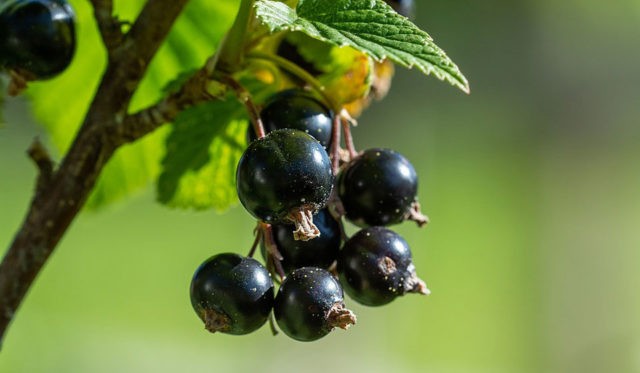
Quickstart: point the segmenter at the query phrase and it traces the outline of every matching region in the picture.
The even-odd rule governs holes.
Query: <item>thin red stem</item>
[[[358,153],[356,151],[351,130],[351,123],[349,119],[342,117],[342,125],[344,133],[345,145],[349,154],[350,160],[356,157]]]
[[[266,134],[262,120],[258,109],[253,100],[251,95],[249,91],[244,88],[239,82],[232,78],[228,76],[223,78],[223,82],[233,89],[235,92],[239,101],[244,104],[246,108],[255,132],[257,138],[264,138]]]
[[[257,248],[258,245],[262,238],[262,230],[257,227],[254,229],[255,237],[254,241],[249,252],[247,256],[249,257],[253,257]]]
[[[341,132],[341,128],[340,124],[341,118],[339,114],[336,114],[333,119],[332,126],[332,134],[330,154],[332,162],[332,169],[335,176],[339,172],[340,159],[340,152]]]
[[[272,260],[277,274],[282,281],[286,275],[281,263],[281,261],[283,258],[277,247],[277,245],[274,239],[273,234],[272,225],[264,223],[260,223],[264,242],[268,258]]]

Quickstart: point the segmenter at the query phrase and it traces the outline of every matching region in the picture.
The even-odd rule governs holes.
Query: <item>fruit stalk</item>
[[[238,82],[234,79],[228,76],[223,79],[225,84],[226,84],[234,90],[239,101],[245,106],[250,117],[251,122],[257,137],[258,138],[264,138],[266,134],[264,126],[259,111],[252,98],[250,93]]]
[[[351,133],[351,127],[352,123],[355,123],[355,120],[351,118],[348,112],[344,108],[339,116],[341,116],[345,140],[345,145],[349,154],[349,158],[352,159],[356,158],[358,154],[355,147],[353,137]]]

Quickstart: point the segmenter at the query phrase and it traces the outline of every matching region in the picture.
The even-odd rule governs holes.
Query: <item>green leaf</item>
[[[76,12],[77,50],[71,66],[62,74],[54,79],[31,84],[28,92],[37,121],[43,125],[59,156],[65,154],[79,128],[98,85],[106,64],[106,54],[97,30],[90,2],[83,0],[70,0]],[[191,1],[176,22],[167,39],[152,62],[144,79],[134,97],[130,110],[134,111],[152,104],[162,97],[164,87],[182,73],[201,66],[207,58],[215,52],[215,48],[232,22],[238,5],[238,1],[210,2],[197,2]],[[147,187],[161,172],[161,161],[165,152],[165,138],[169,132],[167,127],[161,129],[133,144],[120,148],[104,169],[88,203],[88,208],[96,208],[130,195]],[[141,1],[115,1],[115,13],[120,19],[133,21],[145,3]]]
[[[398,14],[382,0],[299,0],[296,11],[280,1],[264,0],[256,0],[256,15],[272,32],[283,31],[301,31],[314,38],[340,46],[350,46],[366,53],[378,61],[389,59],[408,68],[415,67],[424,73],[446,81],[468,93],[469,87],[467,80],[457,67],[449,58],[433,41],[431,37],[406,18]]]
[[[174,208],[202,210],[212,208],[218,211],[225,210],[237,202],[237,194],[235,184],[235,173],[238,162],[246,147],[248,119],[245,106],[238,101],[234,93],[229,92],[224,99],[197,105],[180,113],[170,128],[170,133],[166,140],[166,154],[162,161],[162,172],[157,182],[157,198],[159,202]],[[277,86],[261,80],[248,72],[238,77],[241,85],[251,92],[254,102],[261,102],[278,90]]]
[[[236,167],[246,145],[247,118],[243,107],[235,98],[231,97],[224,101],[218,101],[201,104],[184,111],[176,118],[166,142],[167,152],[162,162],[163,170],[157,184],[158,201],[171,207],[202,209],[214,208],[219,211],[224,210],[236,203],[235,173]]]

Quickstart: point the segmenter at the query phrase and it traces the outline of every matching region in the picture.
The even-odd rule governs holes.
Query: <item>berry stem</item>
[[[257,227],[254,230],[255,238],[253,243],[247,256],[248,257],[253,257],[257,248],[258,245],[262,238],[262,230]]]
[[[274,239],[273,234],[272,225],[260,222],[259,223],[261,227],[263,240],[266,250],[268,259],[267,260],[271,259],[275,269],[276,274],[280,277],[281,281],[286,277],[286,275],[281,263],[281,261],[284,259],[279,251],[276,243]]]
[[[332,132],[331,149],[330,156],[332,163],[332,170],[335,176],[338,174],[340,165],[340,147],[341,137],[340,118],[337,114],[333,119],[332,128]]]
[[[342,126],[344,133],[345,145],[349,154],[350,159],[357,157],[357,151],[356,151],[351,130],[351,126],[355,121],[349,114],[346,109],[342,109],[339,116],[342,122]]]
[[[273,313],[270,313],[269,318],[268,320],[270,329],[273,336],[276,336],[280,333],[279,332],[275,324],[276,324],[274,318]]]
[[[243,87],[238,81],[229,76],[224,76],[222,81],[234,90],[239,101],[245,105],[255,132],[258,139],[264,138],[266,134],[262,120],[260,116],[259,111],[252,98],[250,92]]]
[[[345,214],[344,206],[338,195],[336,189],[334,188],[328,204],[329,208],[329,212],[331,216],[338,224],[340,230],[340,234],[343,241],[347,241],[349,238],[346,232],[342,218]]]

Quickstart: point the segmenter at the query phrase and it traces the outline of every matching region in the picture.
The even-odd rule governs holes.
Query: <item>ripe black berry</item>
[[[279,251],[283,258],[281,264],[286,274],[298,268],[305,267],[318,267],[326,269],[330,267],[338,257],[341,241],[341,233],[339,224],[331,215],[327,209],[322,209],[314,217],[314,223],[320,231],[320,236],[312,240],[305,241],[295,240],[292,233],[292,229],[291,225],[272,225],[273,237]],[[263,256],[266,259],[264,243],[261,248]]]
[[[318,141],[311,136],[301,131],[289,129],[279,129],[271,132],[264,137],[249,144],[239,162],[236,175],[236,185],[239,198],[244,207],[255,217],[267,223],[294,223],[296,227],[295,238],[300,239],[309,239],[318,235],[318,230],[313,224],[312,214],[324,207],[331,193],[334,179],[331,168],[331,162],[326,151]]]
[[[266,132],[268,133],[277,129],[288,128],[300,130],[309,134],[315,138],[321,143],[323,147],[328,148],[331,139],[332,129],[332,115],[331,111],[309,93],[298,89],[290,89],[282,92],[272,97],[263,109],[260,114]],[[250,140],[252,141],[256,139],[254,132],[250,130]]]
[[[409,161],[397,152],[387,149],[374,148],[367,150],[349,164],[339,177],[338,185],[338,192],[346,213],[346,217],[359,226],[385,226],[402,222],[410,212],[416,199],[418,180],[416,171]]]
[[[340,254],[338,261],[338,270],[341,282],[348,295],[359,303],[369,306],[379,306],[389,303],[397,297],[409,293],[415,293],[430,294],[424,282],[417,277],[409,246],[403,238],[394,232],[384,227],[371,227],[359,231],[346,242]]]
[[[415,9],[413,0],[385,0],[388,4],[392,6],[398,13],[404,16],[409,18],[413,18]]]
[[[344,307],[343,292],[339,282],[327,271],[323,269],[310,267],[303,267],[292,272],[286,278],[282,284],[276,297],[274,305],[274,315],[280,329],[291,338],[301,341],[312,341],[324,337],[336,327],[346,329],[356,322],[355,315]]]
[[[15,70],[28,80],[49,78],[63,71],[71,62],[75,49],[75,38],[74,15],[73,10],[67,2],[62,0],[12,0],[2,7],[0,15],[0,66]]]
[[[260,263],[253,259],[230,253],[225,253],[214,256],[203,263],[196,271],[191,283],[190,293],[192,306],[200,318],[204,321],[206,329],[212,332],[219,332],[237,335],[246,334],[256,330],[266,322],[273,305],[274,297],[274,286],[269,273]]]

